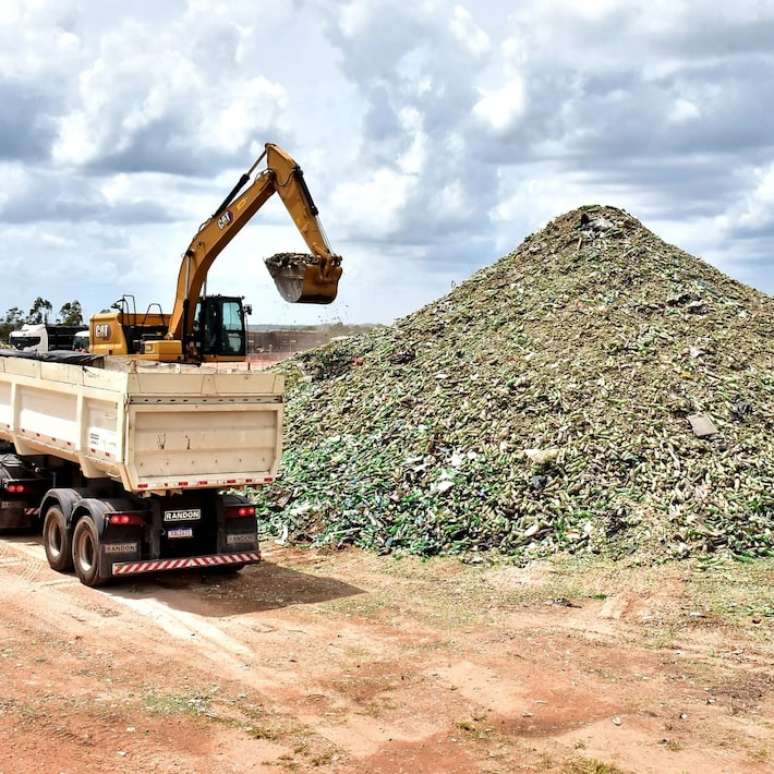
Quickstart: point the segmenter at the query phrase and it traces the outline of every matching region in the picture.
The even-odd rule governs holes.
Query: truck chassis
[[[179,494],[138,496],[127,493],[119,483],[108,478],[85,479],[77,464],[45,455],[19,456],[6,447],[0,449],[0,529],[40,529],[48,562],[53,569],[62,572],[74,571],[81,582],[89,586],[100,586],[111,580],[139,574],[193,568],[211,572],[236,572],[246,565],[260,562],[255,508],[244,496],[209,489],[187,491]]]

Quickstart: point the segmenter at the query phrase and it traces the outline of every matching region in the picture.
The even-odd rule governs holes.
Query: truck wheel
[[[95,587],[103,584],[108,580],[100,575],[99,564],[99,556],[100,542],[96,526],[92,517],[88,514],[80,518],[75,528],[72,541],[72,559],[76,574],[80,581],[85,585]]]
[[[56,571],[63,572],[71,570],[73,566],[72,557],[71,538],[64,515],[57,504],[53,504],[46,510],[43,529],[43,540],[47,559],[50,566]]]

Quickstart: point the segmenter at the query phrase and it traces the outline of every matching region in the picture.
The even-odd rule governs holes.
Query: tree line
[[[83,310],[79,301],[75,300],[64,303],[55,317],[53,315],[53,306],[50,301],[41,297],[37,297],[26,315],[21,308],[15,306],[8,309],[0,320],[0,340],[7,341],[11,332],[20,328],[25,324],[41,324],[51,322],[58,324],[75,326],[84,324]]]

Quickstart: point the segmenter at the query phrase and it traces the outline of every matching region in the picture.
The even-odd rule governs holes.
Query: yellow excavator
[[[212,296],[202,295],[208,272],[217,256],[274,193],[278,193],[312,254],[283,253],[267,258],[265,263],[282,297],[290,303],[329,304],[336,298],[341,269],[341,257],[332,252],[318,216],[318,210],[307,186],[301,169],[291,156],[277,145],[268,143],[262,154],[241,178],[211,217],[202,224],[183,255],[178,277],[174,307],[171,314],[164,314],[158,304],[151,304],[145,313],[138,313],[132,296],[125,296],[108,311],[94,315],[90,321],[90,350],[95,354],[165,362],[237,362],[246,359],[245,315],[249,308],[243,305],[241,297]],[[265,158],[266,166],[250,184],[253,174]]]

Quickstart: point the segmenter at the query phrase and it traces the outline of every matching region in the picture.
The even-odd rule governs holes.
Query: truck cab
[[[43,323],[41,324],[24,324],[20,330],[11,332],[10,337],[10,344],[13,349],[26,352],[44,353],[61,350],[73,351],[75,338],[78,334],[89,329],[85,326],[74,326]]]
[[[10,332],[10,347],[18,351],[44,353],[49,351],[47,327],[43,324],[36,325],[24,324],[21,330]]]

